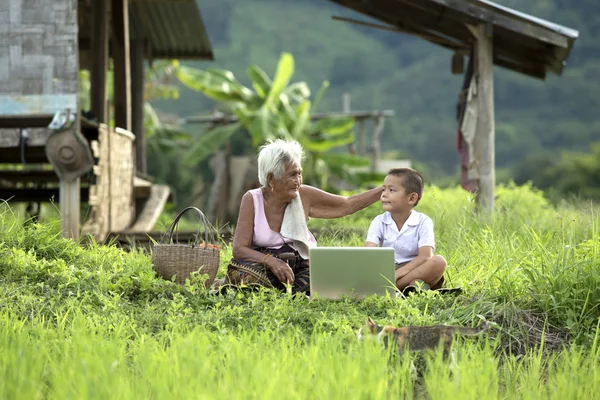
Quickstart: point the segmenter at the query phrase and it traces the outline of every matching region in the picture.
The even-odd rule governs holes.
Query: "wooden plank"
[[[67,181],[60,179],[59,194],[61,221],[61,227],[62,235],[65,237],[74,239],[75,241],[79,240],[80,234],[80,206],[81,198],[80,194],[81,188],[79,177],[69,181]]]
[[[547,28],[521,18],[515,15],[500,11],[494,10],[485,4],[479,1],[459,0],[429,0],[427,1],[459,12],[465,16],[474,19],[480,23],[492,23],[513,31],[562,48],[567,48],[569,45],[567,38],[563,35]],[[425,5],[422,0],[398,0],[404,3],[424,7]],[[463,16],[462,22],[475,22],[473,21],[466,21]]]
[[[11,202],[40,202],[61,201],[60,191],[58,187],[41,189],[25,188],[14,188],[0,187],[0,200],[6,200],[10,199]],[[80,187],[79,191],[80,201],[85,202],[89,201],[89,189],[86,187]]]
[[[128,0],[111,0],[112,10],[112,34],[114,73],[114,86],[113,90],[114,96],[114,110],[115,126],[131,131],[131,83],[130,60],[130,46],[128,12]]]
[[[473,143],[473,151],[479,175],[476,201],[479,208],[492,213],[494,206],[495,174],[495,130],[493,64],[493,32],[491,27],[482,24],[471,29],[476,38],[475,64],[478,77],[477,96],[477,130]]]
[[[91,111],[97,117],[99,122],[106,122],[108,117],[106,77],[108,68],[108,53],[109,49],[108,32],[108,5],[107,0],[93,0],[92,5],[91,20],[92,18],[91,29],[90,56],[92,60],[90,70],[90,80],[91,86],[90,91]]]
[[[380,137],[383,130],[384,124],[384,120],[383,116],[379,116],[376,120],[376,122],[372,136],[372,159],[371,168],[372,172],[378,171],[379,162],[381,158]]]
[[[28,95],[0,95],[0,113],[3,118],[7,118],[23,116],[37,116],[42,117],[53,116],[57,111],[66,109],[77,110],[77,94],[30,94]]]
[[[18,183],[37,183],[41,182],[52,183],[56,183],[60,181],[54,170],[0,170],[0,180]],[[87,174],[81,177],[81,181],[84,182],[88,181]]]
[[[141,173],[146,173],[147,169],[146,164],[144,121],[144,54],[145,40],[142,38],[134,38],[131,42],[131,79],[132,101],[132,132],[136,137],[135,146],[136,170]]]
[[[169,186],[156,184],[157,185],[151,185],[151,193],[144,205],[139,215],[139,216],[129,229],[127,229],[123,232],[144,232],[151,231],[161,215],[168,200],[170,192]]]
[[[22,163],[22,156],[20,147],[4,148],[0,147],[0,164],[18,164]],[[24,158],[26,163],[47,163],[49,162],[46,156],[45,151],[45,147],[26,147],[24,150]]]
[[[136,176],[134,178],[134,196],[136,199],[143,198],[147,198],[151,195],[152,187],[152,183],[149,181],[140,178]]]

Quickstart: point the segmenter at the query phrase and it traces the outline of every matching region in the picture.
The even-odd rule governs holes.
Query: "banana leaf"
[[[204,160],[218,151],[235,132],[239,130],[242,126],[240,122],[236,122],[228,125],[218,125],[208,130],[198,138],[184,157],[184,163],[196,164]]]
[[[272,81],[266,73],[266,72],[256,65],[253,65],[248,68],[248,74],[252,82],[253,87],[258,96],[262,99],[266,98],[267,95],[271,89],[272,85]]]
[[[287,53],[283,53],[279,61],[271,89],[263,106],[269,109],[275,109],[281,95],[287,86],[294,72],[294,60],[291,54]]]
[[[345,153],[330,153],[324,153],[320,156],[330,165],[335,166],[354,166],[352,167],[361,166],[370,166],[370,159],[366,157]]]
[[[349,117],[328,117],[319,120],[312,124],[311,129],[312,132],[316,132],[325,133],[329,135],[334,135],[343,134],[349,131],[353,128],[355,122],[353,118]]]
[[[256,95],[251,91],[235,81],[229,80],[227,74],[213,70],[212,72],[194,69],[183,66],[177,69],[176,74],[177,78],[186,86],[193,90],[198,91],[215,100],[229,102],[235,101],[240,102],[250,101]]]
[[[312,138],[305,142],[306,149],[310,151],[322,153],[326,152],[337,147],[344,146],[354,142],[354,135],[352,132],[348,132],[348,133],[330,138],[322,138],[316,139]]]

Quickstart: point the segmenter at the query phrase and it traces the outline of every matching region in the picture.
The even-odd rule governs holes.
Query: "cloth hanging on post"
[[[468,191],[473,192],[477,191],[478,185],[479,173],[473,151],[477,125],[477,117],[478,113],[477,104],[477,78],[474,72],[474,55],[472,50],[471,52],[462,88],[459,97],[457,111],[457,127],[456,146],[460,155],[461,165],[461,176],[460,181],[463,188]]]

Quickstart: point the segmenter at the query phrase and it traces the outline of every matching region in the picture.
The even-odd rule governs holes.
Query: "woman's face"
[[[299,193],[299,189],[302,184],[302,170],[300,166],[288,162],[285,166],[285,171],[283,175],[280,179],[273,179],[273,192],[280,196],[285,197],[291,200],[297,197]]]

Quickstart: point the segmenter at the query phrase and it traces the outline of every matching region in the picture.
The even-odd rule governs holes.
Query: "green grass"
[[[464,295],[446,298],[434,293],[404,299],[371,297],[359,302],[348,298],[337,301],[313,300],[265,291],[256,293],[230,292],[221,296],[211,295],[193,282],[183,288],[154,276],[149,255],[91,243],[83,247],[58,236],[59,223],[25,224],[9,209],[0,210],[0,398],[342,398],[380,398],[387,396],[407,398],[594,398],[600,387],[599,365],[600,283],[600,218],[592,204],[566,204],[554,209],[538,192],[528,187],[498,187],[497,210],[493,217],[478,218],[472,211],[473,201],[463,190],[428,188],[419,209],[434,218],[439,252],[449,261],[448,276],[450,283],[464,288]],[[458,339],[454,346],[456,364],[444,361],[439,353],[398,357],[373,343],[356,341],[356,332],[369,315],[382,324],[400,325],[457,324],[475,326],[483,315],[494,327],[485,337]],[[332,221],[310,221],[311,227],[325,227],[331,232],[318,238],[320,245],[362,246],[365,230],[373,216],[381,212],[378,204],[349,218]],[[232,249],[226,244],[221,255],[221,275],[225,270]]]

